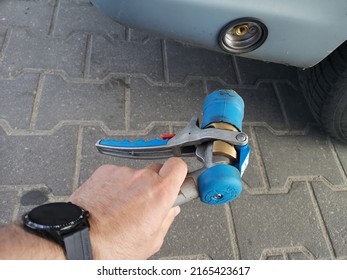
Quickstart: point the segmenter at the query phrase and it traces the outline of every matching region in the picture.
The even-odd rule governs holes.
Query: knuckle
[[[153,187],[158,185],[160,181],[159,180],[158,174],[152,170],[148,169],[141,169],[134,172],[134,180],[141,182],[142,182],[145,184],[152,185]]]
[[[103,165],[101,165],[101,166],[97,168],[95,172],[98,173],[103,173],[116,172],[120,167],[115,165],[107,164]]]

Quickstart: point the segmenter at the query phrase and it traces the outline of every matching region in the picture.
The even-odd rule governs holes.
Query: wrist
[[[33,259],[38,258],[36,259],[58,260],[66,260],[66,256],[63,248],[58,244],[53,241],[46,239],[36,235],[29,232],[24,229],[21,230],[23,230],[25,234],[30,235],[30,241],[27,242],[32,242],[31,247]],[[38,253],[37,257],[35,256],[36,250],[35,248],[38,248]]]
[[[10,259],[14,260],[25,259],[47,260],[49,259],[64,260],[65,258],[64,250],[57,244],[49,240],[44,239],[29,232],[24,229],[22,225],[18,223],[19,224],[14,224],[1,228],[0,229],[0,248],[1,246],[0,255],[0,259]]]

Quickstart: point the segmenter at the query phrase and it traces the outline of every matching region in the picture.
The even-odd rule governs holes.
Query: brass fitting
[[[213,155],[219,156],[223,156],[227,157],[232,161],[236,161],[237,159],[237,153],[235,147],[232,145],[222,141],[214,141],[213,144]],[[220,122],[218,123],[213,123],[207,126],[210,128],[214,128],[239,132],[239,130],[229,123]]]
[[[242,36],[246,35],[249,31],[249,27],[248,24],[242,24],[238,25],[233,28],[234,34],[238,36]]]

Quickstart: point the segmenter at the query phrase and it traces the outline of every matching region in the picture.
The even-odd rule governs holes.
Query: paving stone
[[[169,82],[183,82],[187,76],[193,76],[214,77],[220,79],[229,84],[236,83],[235,72],[233,68],[231,56],[216,52],[184,45],[173,41],[166,41],[167,48],[168,68]]]
[[[343,178],[339,170],[338,166],[328,142],[327,138],[319,133],[319,131],[311,131],[311,133],[305,136],[276,136],[263,128],[255,128],[259,146],[266,171],[267,177],[270,183],[271,188],[280,188],[284,187],[288,178],[292,177],[293,180],[298,180],[295,178],[299,176],[299,180],[305,180],[304,176],[322,176],[329,180],[332,184],[337,185],[343,183]]]
[[[14,204],[13,202],[16,201],[17,196],[17,192],[12,190],[2,189],[0,185],[0,226],[6,225],[12,221],[12,219]]]
[[[333,142],[334,148],[337,154],[338,158],[338,159],[344,170],[345,174],[347,174],[347,145],[335,140],[333,140]]]
[[[202,83],[199,81],[191,81],[185,87],[176,86],[152,86],[142,79],[131,79],[131,108],[130,110],[131,114],[130,127],[136,130],[143,129],[153,121],[182,121],[189,122],[193,116],[198,116],[201,114],[204,100],[206,96],[202,89]]]
[[[305,254],[301,252],[296,252],[298,253],[287,253],[287,258],[291,260],[305,260],[309,259]]]
[[[181,206],[181,212],[176,218],[166,238],[163,246],[159,252],[154,256],[154,259],[159,259],[163,258],[170,259],[175,259],[176,256],[181,256],[183,260],[185,255],[205,255],[212,259],[235,259],[233,253],[230,239],[229,230],[226,218],[226,214],[224,206],[216,206],[206,205],[198,200],[194,201]]]
[[[317,258],[306,248],[302,246],[298,246],[296,247],[287,247],[267,249],[263,250],[261,257],[262,260],[313,260]]]
[[[279,255],[276,249],[280,248],[283,252],[290,251],[292,247],[304,247],[318,259],[329,259],[330,257],[324,237],[320,229],[319,223],[314,210],[308,190],[304,183],[295,183],[288,194],[270,195],[250,195],[245,192],[231,204],[231,209],[234,221],[239,249],[241,259],[259,259],[264,251],[275,249],[275,255]],[[296,256],[292,254],[292,259]]]
[[[163,81],[164,77],[163,68],[163,64],[161,52],[161,40],[150,40],[143,42],[137,42],[117,40],[110,40],[103,36],[96,35],[93,38],[91,57],[90,76],[93,78],[98,77],[102,77],[111,72],[116,73],[131,73],[137,75],[141,75],[143,74],[155,81]]]
[[[85,55],[87,39],[87,34],[74,33],[65,38],[57,38],[40,33],[35,34],[27,30],[21,29],[12,29],[8,45],[6,49],[3,53],[2,63],[0,65],[0,76],[5,76],[5,77],[14,75],[26,68],[41,70],[42,69],[64,70],[69,75],[73,77],[82,77],[85,70]]]
[[[284,64],[269,63],[241,57],[235,57],[236,67],[238,68],[240,83],[245,84],[255,84],[259,80],[274,79],[279,80],[281,79],[290,81],[296,85],[298,84],[297,73],[297,68],[295,67],[283,65]]]
[[[318,202],[320,210],[326,226],[337,258],[347,258],[347,225],[346,221],[347,205],[347,184],[345,191],[334,191],[329,188],[324,184],[315,182],[314,185],[314,192]]]
[[[35,185],[44,184],[51,190],[53,195],[67,195],[71,193],[73,177],[75,169],[75,163],[77,139],[77,128],[68,126],[60,129],[52,135],[42,136],[29,135],[17,136],[8,136],[0,127],[0,152],[1,156],[0,169],[0,185]]]
[[[125,39],[125,27],[117,23],[110,18],[104,15],[91,4],[90,1],[77,1],[65,0],[60,3],[59,11],[55,28],[54,33],[55,36],[65,36],[72,32],[85,32],[92,33],[107,34],[115,39]]]
[[[47,32],[49,31],[54,6],[56,1],[38,0],[15,1],[7,0],[2,0],[0,3],[0,20],[2,26],[13,27],[24,27],[29,28],[32,30],[37,30]]]
[[[0,118],[8,122],[13,129],[21,129],[28,128],[30,122],[33,104],[35,98],[38,79],[38,75],[34,74],[24,74],[13,80],[0,80]]]
[[[6,36],[8,33],[9,32],[7,28],[1,26],[0,29],[0,64],[3,58],[3,50],[5,49],[6,45],[6,39],[5,41]]]
[[[45,76],[42,95],[37,118],[36,129],[51,129],[61,121],[65,120],[84,121],[98,121],[102,122],[111,129],[124,129],[125,106],[124,87],[124,80],[112,78],[106,81],[102,84],[82,83],[70,83],[63,80],[60,76],[52,75]]]
[[[208,81],[207,86],[208,92],[212,92],[215,90],[223,88],[227,88],[235,90],[243,99],[245,104],[244,123],[250,123],[254,122],[259,123],[265,123],[272,127],[273,129],[278,130],[287,130],[288,128],[285,122],[281,107],[273,87],[270,83],[261,83],[256,86],[224,85],[212,81]]]

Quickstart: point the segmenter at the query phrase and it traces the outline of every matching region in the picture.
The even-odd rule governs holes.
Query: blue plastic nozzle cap
[[[212,123],[225,122],[233,125],[240,131],[242,131],[242,122],[244,115],[244,103],[242,98],[233,90],[222,89],[213,92],[206,97],[203,108],[203,119],[202,128],[206,127]]]
[[[198,185],[199,193],[201,201],[207,204],[223,204],[232,201],[240,195],[242,191],[242,183],[240,173],[236,167],[229,165],[225,164],[221,164],[209,168],[202,173],[198,178]]]

